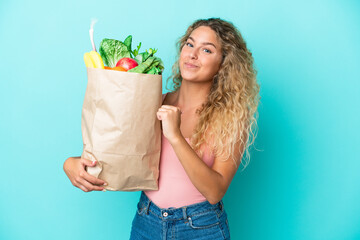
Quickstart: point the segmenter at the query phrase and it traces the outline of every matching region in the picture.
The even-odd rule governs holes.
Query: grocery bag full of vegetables
[[[114,191],[129,191],[158,190],[159,165],[161,146],[161,133],[160,122],[156,117],[156,112],[161,105],[162,87],[162,72],[164,68],[161,59],[155,56],[156,50],[151,49],[139,54],[140,44],[135,50],[131,50],[132,37],[128,36],[123,42],[112,39],[102,39],[98,53],[93,45],[93,51],[84,54],[84,60],[87,67],[88,82],[83,105],[81,126],[83,139],[83,150],[82,157],[97,162],[96,166],[87,168],[88,173],[107,182],[106,189]]]

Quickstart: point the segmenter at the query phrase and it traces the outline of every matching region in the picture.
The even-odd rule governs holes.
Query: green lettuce
[[[101,41],[99,51],[101,57],[106,65],[112,68],[116,66],[117,62],[122,58],[127,57],[131,57],[129,49],[131,49],[131,38],[126,40],[127,45],[126,45],[122,42],[118,40],[112,39],[106,39],[106,38]],[[130,35],[128,38],[131,37]]]

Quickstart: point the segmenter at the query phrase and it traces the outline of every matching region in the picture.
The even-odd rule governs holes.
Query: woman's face
[[[222,52],[221,45],[217,38],[216,34],[210,27],[206,26],[201,26],[192,31],[192,32],[181,50],[179,62],[179,66],[181,74],[183,80],[194,81],[199,82],[212,81],[214,76],[218,71],[220,67],[222,59]]]

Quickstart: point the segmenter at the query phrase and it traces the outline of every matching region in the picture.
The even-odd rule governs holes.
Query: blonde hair
[[[182,80],[181,74],[179,68],[179,57],[182,48],[185,44],[192,31],[201,26],[208,26],[216,33],[217,37],[221,44],[223,59],[219,70],[213,79],[213,82],[207,100],[198,111],[199,119],[194,134],[191,138],[191,146],[197,153],[203,156],[203,152],[202,148],[203,144],[209,146],[215,156],[220,156],[225,159],[231,158],[238,168],[237,160],[241,162],[244,152],[246,152],[246,156],[250,161],[249,147],[253,144],[256,137],[255,133],[258,115],[257,108],[260,100],[259,93],[260,87],[256,80],[257,71],[255,69],[252,54],[247,48],[246,44],[240,33],[232,23],[223,20],[219,18],[210,18],[195,21],[187,30],[184,36],[179,39],[177,43],[177,59],[172,68],[172,73],[167,82],[172,78],[174,91],[179,90]],[[233,153],[237,145],[240,144],[240,159],[234,159]],[[244,167],[248,165],[248,160]]]

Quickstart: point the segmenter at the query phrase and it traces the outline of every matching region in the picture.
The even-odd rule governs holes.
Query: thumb
[[[92,161],[87,159],[82,159],[81,161],[84,166],[90,166],[91,167],[96,166],[97,162],[96,160]]]

